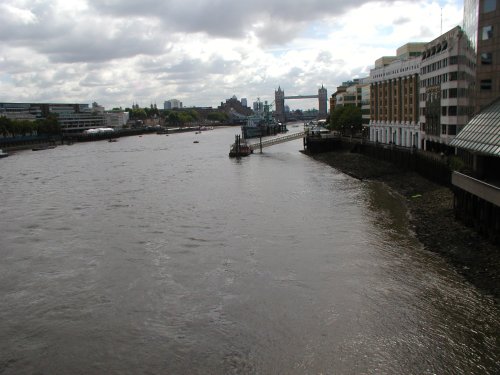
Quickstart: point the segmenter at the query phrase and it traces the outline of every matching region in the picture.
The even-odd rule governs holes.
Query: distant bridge
[[[293,96],[286,96],[282,97],[285,99],[303,99],[316,98],[320,97],[317,95],[297,95]]]
[[[260,140],[255,142],[250,143],[246,142],[252,151],[264,148],[264,147],[268,147],[273,145],[282,143],[305,137],[306,133],[305,131],[300,131],[302,132],[298,132],[281,136],[270,138]]]

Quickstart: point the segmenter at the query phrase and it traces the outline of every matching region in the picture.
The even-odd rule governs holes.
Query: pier
[[[259,149],[262,153],[262,148],[267,147],[297,139],[303,138],[307,135],[305,131],[300,131],[302,132],[298,132],[271,138],[263,139],[261,138],[258,142],[248,143],[249,148],[252,152]]]

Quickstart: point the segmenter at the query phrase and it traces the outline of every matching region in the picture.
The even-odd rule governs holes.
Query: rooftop
[[[500,157],[500,98],[499,98],[471,119],[469,123],[463,128],[451,143],[452,146],[474,152],[492,156]]]

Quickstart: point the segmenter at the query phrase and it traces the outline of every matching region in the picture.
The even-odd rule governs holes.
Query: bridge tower
[[[278,121],[284,123],[285,121],[285,95],[283,90],[279,86],[278,90],[275,90],[275,109],[276,117]]]
[[[318,107],[319,111],[318,115],[319,119],[326,119],[327,115],[327,89],[322,85],[318,90]]]

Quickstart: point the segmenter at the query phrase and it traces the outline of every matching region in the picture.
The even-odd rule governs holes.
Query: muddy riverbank
[[[440,254],[448,260],[468,281],[495,298],[497,305],[500,301],[500,249],[483,238],[473,230],[455,220],[453,210],[453,194],[451,189],[436,184],[422,177],[414,172],[405,171],[389,163],[373,159],[360,154],[345,152],[331,152],[313,155],[315,159],[323,162],[349,175],[362,180],[367,179],[381,181],[403,197],[410,214],[410,223],[418,238],[427,250]]]

